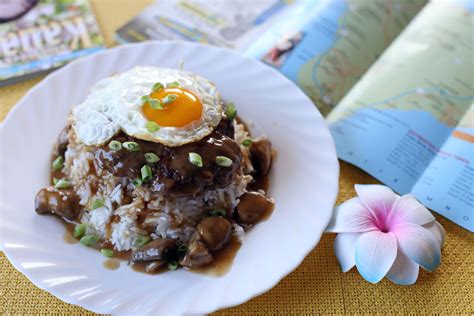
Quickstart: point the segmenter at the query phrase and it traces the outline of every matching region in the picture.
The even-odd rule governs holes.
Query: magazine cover
[[[88,0],[1,0],[0,5],[0,85],[8,83],[59,67],[72,59],[95,52],[103,48],[103,39],[97,24]]]

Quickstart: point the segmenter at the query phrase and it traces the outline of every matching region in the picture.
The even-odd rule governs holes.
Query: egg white
[[[73,107],[69,119],[78,141],[87,145],[96,146],[102,145],[108,141],[121,130],[133,137],[174,147],[199,140],[210,134],[219,123],[222,117],[223,108],[221,97],[214,83],[202,77],[186,71],[154,67],[136,67],[128,71],[102,80],[93,86],[90,93],[84,102]],[[148,120],[144,115],[140,103],[141,96],[151,94],[154,83],[159,82],[165,85],[175,81],[179,83],[180,87],[192,91],[200,100],[203,107],[201,118],[183,127],[161,127],[157,132],[149,132],[145,126]]]

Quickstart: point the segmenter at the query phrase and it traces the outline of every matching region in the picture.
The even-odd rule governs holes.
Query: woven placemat
[[[303,262],[300,267],[284,279],[272,290],[240,306],[220,311],[215,315],[285,315],[344,314],[364,314],[368,313],[387,314],[474,314],[474,235],[437,215],[437,218],[446,230],[446,244],[442,251],[442,264],[435,274],[422,271],[416,284],[408,287],[398,286],[385,280],[375,285],[368,283],[362,279],[355,269],[345,274],[341,272],[333,252],[334,234],[325,234],[318,245]],[[84,309],[64,303],[48,293],[37,288],[25,277],[13,268],[4,255],[0,252],[0,314],[22,314],[29,315],[44,314],[53,315],[70,314],[81,315],[92,314]],[[113,31],[144,8],[151,0],[94,0],[93,4],[99,24],[103,32],[108,45],[112,44]],[[341,161],[340,188],[337,204],[355,195],[353,188],[354,183],[377,183],[374,179],[362,171]],[[24,93],[42,78],[37,78],[6,87],[0,88],[0,121],[4,119],[8,112]]]

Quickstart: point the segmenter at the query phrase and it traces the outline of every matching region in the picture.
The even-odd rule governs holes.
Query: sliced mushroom
[[[199,232],[195,232],[192,236],[185,255],[180,261],[179,264],[185,267],[192,268],[196,268],[204,266],[212,262],[213,258],[208,249],[204,243],[201,239],[202,238]]]
[[[172,239],[166,239],[157,239],[137,249],[132,253],[131,260],[133,262],[146,261],[150,261],[163,260],[169,252],[172,252],[176,247],[176,241]]]
[[[261,219],[263,215],[269,212],[273,207],[273,202],[260,192],[247,192],[240,198],[240,202],[237,206],[237,214],[241,222],[248,224],[255,224]]]
[[[73,190],[74,189],[56,189],[52,187],[40,189],[35,198],[35,209],[38,214],[45,214],[49,213],[58,215],[69,220],[73,220],[78,216],[81,211],[81,208],[79,204],[79,198]]]
[[[250,151],[252,162],[255,168],[259,174],[263,176],[267,174],[270,170],[272,162],[272,148],[271,143],[267,138],[263,138],[258,140],[253,141],[250,147]]]
[[[221,249],[224,245],[228,243],[231,237],[232,230],[230,222],[226,219],[222,217],[215,216],[211,216],[203,219],[196,228],[201,236],[203,242],[208,246],[211,251],[215,251]]]
[[[145,269],[146,272],[148,273],[152,273],[157,272],[162,268],[163,268],[166,263],[166,261],[162,260],[154,260],[156,261],[152,261],[146,264]]]

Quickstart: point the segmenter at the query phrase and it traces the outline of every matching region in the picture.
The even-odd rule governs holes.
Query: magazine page
[[[249,42],[285,13],[296,2],[285,0],[265,0],[253,1],[250,6],[248,0],[235,0],[231,1],[211,0],[176,1],[157,1],[146,9],[142,13],[116,31],[116,39],[120,42],[134,42],[148,40],[187,40],[239,49],[247,46]]]
[[[474,188],[473,184],[474,172],[474,105],[473,19],[474,5],[466,1],[433,1],[428,4],[347,95],[328,117],[331,132],[335,140],[339,157],[365,170],[400,193],[412,193],[424,204],[470,231],[474,231]]]
[[[381,0],[321,0],[319,1],[300,1],[287,16],[261,36],[254,44],[244,51],[246,55],[257,58],[274,67],[300,86],[315,103],[324,116],[332,109],[353,86],[373,63],[420,10],[427,0],[395,0],[391,1]]]
[[[5,0],[0,2],[0,85],[8,83],[46,71],[56,68],[76,58],[90,54],[103,49],[103,39],[90,5],[89,0],[42,0],[20,1]]]

